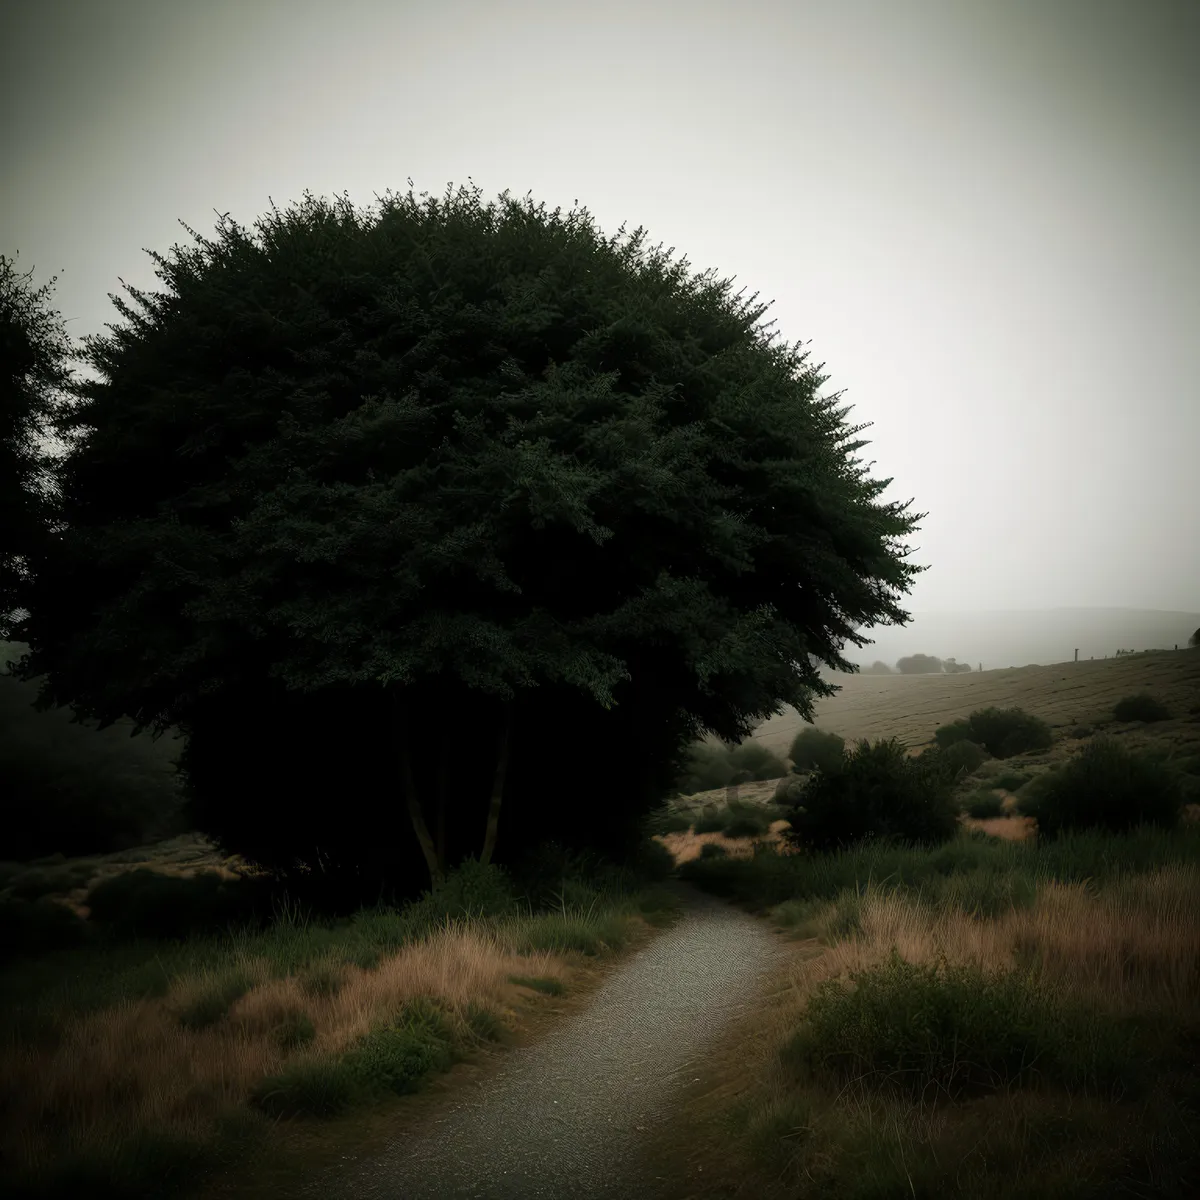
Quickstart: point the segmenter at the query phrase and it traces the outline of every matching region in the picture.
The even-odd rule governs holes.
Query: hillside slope
[[[1122,697],[1145,690],[1160,699],[1178,716],[1200,705],[1200,648],[1101,660],[950,675],[892,676],[839,675],[833,678],[843,689],[836,695],[816,702],[813,723],[848,739],[897,737],[914,746],[931,742],[935,728],[987,706],[1020,707],[1060,727],[1111,718],[1113,705]],[[791,707],[757,727],[754,738],[782,756],[804,721]]]

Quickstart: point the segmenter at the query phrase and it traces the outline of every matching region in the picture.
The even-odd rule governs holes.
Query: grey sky
[[[531,3],[262,0],[29,0],[9,7],[0,248],[40,285],[59,273],[52,299],[76,339],[120,319],[106,295],[127,284],[160,290],[147,249],[194,244],[177,219],[211,238],[219,211],[250,228],[274,200],[282,211],[307,189],[365,206],[387,190],[443,193],[472,177],[490,200],[504,189],[555,206],[587,205],[604,234],[640,226],[699,271],[710,267],[769,302],[783,340],[803,339],[867,431],[874,475],[895,477],[888,495],[929,514],[916,538],[916,562],[932,564],[907,603],[915,610],[1125,606],[1195,611],[1200,605],[1200,71],[1200,3],[1151,0],[958,0]]]

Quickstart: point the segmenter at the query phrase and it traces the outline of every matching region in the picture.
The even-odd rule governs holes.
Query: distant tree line
[[[896,664],[895,670],[885,662],[877,660],[868,667],[862,667],[861,674],[878,675],[898,673],[906,675],[917,674],[940,673],[952,674],[971,671],[969,663],[958,663],[954,656],[943,659],[928,654],[917,654],[900,658]]]

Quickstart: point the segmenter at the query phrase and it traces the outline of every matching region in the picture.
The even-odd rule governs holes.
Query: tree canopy
[[[84,357],[101,377],[74,382],[55,422],[71,447],[58,472],[57,531],[36,554],[22,589],[23,678],[42,676],[42,705],[66,704],[104,724],[129,714],[141,729],[181,728],[189,739],[183,762],[199,827],[272,865],[411,861],[418,842],[433,874],[455,858],[541,835],[596,842],[662,797],[691,740],[706,731],[735,742],[788,703],[810,718],[813,697],[832,693],[819,668],[852,670],[840,651],[862,626],[905,622],[898,600],[917,572],[902,541],[921,518],[878,498],[891,480],[872,480],[855,454],[865,443],[808,355],[757,324],[767,308],[728,295],[731,285],[640,247],[645,231],[601,239],[588,215],[509,199],[481,206],[476,188],[443,199],[387,196],[377,214],[315,199],[258,221],[259,239],[223,216],[215,244],[189,229],[199,248],[152,255],[169,291],[111,298],[128,323],[85,341]]]
[[[39,443],[51,410],[54,389],[65,387],[72,377],[65,363],[71,348],[58,315],[44,306],[57,276],[35,293],[28,287],[33,274],[17,275],[15,261],[0,255],[0,530],[0,641],[10,637],[20,606],[19,594],[27,574],[29,558],[50,522],[52,482],[45,469],[45,455]]]

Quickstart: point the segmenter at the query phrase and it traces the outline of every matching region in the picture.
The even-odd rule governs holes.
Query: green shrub
[[[958,720],[938,728],[935,732],[935,739],[938,747],[945,749],[962,741],[970,740],[974,734],[968,721]]]
[[[726,826],[724,831],[726,836],[732,838],[754,838],[761,837],[769,832],[770,818],[763,814],[742,814],[733,816]]]
[[[976,743],[967,739],[961,739],[945,747],[938,747],[941,760],[955,776],[968,775],[978,770],[987,756],[983,748]]]
[[[797,773],[818,770],[830,774],[840,769],[845,755],[845,740],[837,734],[810,726],[800,730],[793,739],[788,755]]]
[[[887,964],[823,984],[807,1005],[804,1024],[783,1051],[784,1061],[839,1089],[849,1081],[925,1101],[954,1100],[1041,1080],[1067,1086],[1117,1085],[1133,1064],[1115,1025],[1085,1010],[1071,1011],[1029,978],[1018,974],[986,975],[976,968],[910,964],[894,951]]]
[[[1004,812],[1002,798],[989,788],[981,788],[972,793],[964,802],[964,810],[970,817],[980,820],[1003,816]]]
[[[280,1074],[263,1078],[252,1091],[249,1101],[253,1107],[275,1118],[308,1117],[334,1117],[346,1111],[359,1099],[361,1091],[352,1072],[340,1062],[313,1060],[288,1064]]]
[[[1117,702],[1113,710],[1114,719],[1120,722],[1156,722],[1170,719],[1171,715],[1170,711],[1160,700],[1145,692],[1127,696]]]
[[[410,907],[410,915],[435,922],[444,918],[487,917],[502,917],[514,914],[520,907],[515,890],[506,871],[496,864],[482,864],[470,857],[447,874],[440,886],[427,893]]]
[[[641,842],[633,858],[632,867],[639,879],[655,883],[661,882],[671,877],[676,869],[674,857],[663,843],[652,838],[648,838]]]
[[[938,729],[934,734],[938,746],[945,749],[965,740],[973,741],[995,758],[1006,758],[1032,750],[1047,749],[1053,744],[1053,735],[1049,725],[1041,719],[1018,708],[1002,709],[991,707],[973,712],[966,720],[959,720]]]
[[[526,923],[518,940],[519,952],[546,951],[557,953],[578,952],[591,956],[596,955],[606,948],[619,949],[627,943],[629,934],[626,920],[620,913],[597,911],[564,911],[539,915]]]
[[[716,833],[724,831],[729,819],[727,810],[714,805],[703,808],[694,821],[693,827],[695,834]]]
[[[365,1036],[343,1059],[345,1067],[364,1091],[370,1093],[390,1092],[404,1094],[416,1092],[429,1074],[447,1069],[452,1062],[452,1044],[444,1032],[425,1020],[403,1017],[395,1024]]]
[[[730,752],[723,746],[716,746],[707,742],[696,742],[690,750],[687,764],[677,783],[679,790],[687,796],[728,786],[736,770],[730,759]]]
[[[700,851],[700,857],[704,859],[720,858],[727,856],[728,852],[726,848],[721,844],[709,842],[702,845]]]
[[[1083,739],[1092,736],[1094,731],[1092,727],[1088,725],[1077,725],[1071,729],[1070,734],[1072,738],[1079,739]]]
[[[991,777],[991,786],[997,789],[1009,792],[1016,792],[1029,781],[1030,775],[1010,770],[1005,770],[997,773]]]
[[[788,773],[788,768],[782,759],[753,739],[748,739],[730,751],[729,760],[735,770],[749,772],[749,779],[743,781],[764,781],[781,778]]]
[[[1106,737],[1095,739],[1056,772],[1048,773],[1021,791],[1020,804],[1022,812],[1037,819],[1039,833],[1052,838],[1070,831],[1094,828],[1120,833],[1144,824],[1172,829],[1178,822],[1184,798],[1180,773],[1167,763],[1126,749],[1118,740]]]
[[[943,842],[955,836],[958,826],[951,779],[939,761],[907,757],[903,744],[894,740],[871,743],[864,740],[846,757],[841,771],[832,774],[816,773],[800,791],[799,802],[789,817],[792,828],[784,835],[791,843],[819,850],[828,850],[868,839],[891,839],[910,842]]]
[[[504,1023],[499,1014],[492,1008],[471,1001],[466,1006],[463,1016],[467,1028],[472,1038],[480,1042],[498,1042],[502,1040],[506,1031]]]

